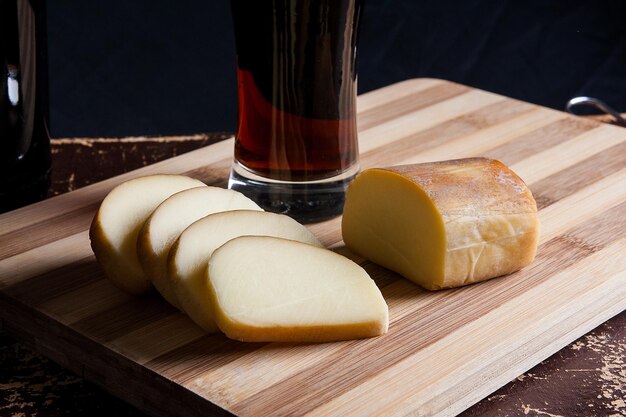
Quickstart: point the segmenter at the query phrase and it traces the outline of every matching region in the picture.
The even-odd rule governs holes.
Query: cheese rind
[[[103,200],[92,222],[89,232],[92,249],[106,276],[111,282],[123,291],[133,294],[142,294],[147,292],[152,288],[152,284],[140,265],[136,248],[138,234],[144,223],[153,211],[160,203],[173,194],[186,189],[206,186],[201,181],[184,176],[178,175],[157,174],[133,179],[116,186]]]
[[[144,271],[160,294],[171,304],[177,308],[181,308],[167,275],[167,257],[172,244],[189,225],[205,216],[219,212],[242,209],[263,211],[257,204],[237,191],[208,186],[189,189],[174,194],[161,203],[152,213],[139,233],[137,240],[137,251],[139,259]]]
[[[304,226],[287,216],[263,211],[235,210],[210,215],[195,222],[185,229],[170,250],[167,267],[170,284],[182,309],[195,323],[208,332],[218,331],[213,315],[213,310],[209,299],[206,272],[207,265],[214,251],[231,239],[244,235],[259,235],[279,237],[322,247],[317,238]]]
[[[294,241],[266,236],[242,236],[228,242],[215,251],[208,265],[207,274],[211,298],[218,326],[228,337],[242,341],[273,342],[277,341],[298,342],[322,342],[379,336],[388,330],[388,309],[380,291],[364,269],[347,258],[328,250]]]
[[[535,257],[539,233],[539,225],[536,204],[530,191],[519,177],[500,162],[482,157],[458,160],[365,170],[348,187],[342,223],[342,233],[346,245],[357,253],[400,274],[426,288],[432,290],[462,286],[513,272],[529,264]]]

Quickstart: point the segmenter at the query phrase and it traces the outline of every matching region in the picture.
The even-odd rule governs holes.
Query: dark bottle
[[[0,0],[0,194],[0,213],[37,201],[45,197],[50,184],[50,171],[51,163],[50,142],[47,124],[48,109],[47,94],[48,87],[46,21],[44,0]]]

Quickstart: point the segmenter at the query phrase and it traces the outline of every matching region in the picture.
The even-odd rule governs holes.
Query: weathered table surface
[[[626,371],[623,360],[626,347],[626,314],[622,313],[559,352],[466,411],[465,415],[618,415],[626,413],[626,407],[623,402]],[[4,336],[0,348],[0,414],[23,413],[27,415],[37,411],[39,416],[63,413],[96,415],[100,414],[135,415],[139,412],[33,353],[20,344]],[[53,141],[54,173],[52,194],[62,193],[144,165],[200,147],[225,137],[224,135],[198,135],[186,137],[101,139],[60,139]]]

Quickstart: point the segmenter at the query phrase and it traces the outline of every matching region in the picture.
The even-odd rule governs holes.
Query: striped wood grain
[[[227,412],[243,415],[455,415],[626,307],[626,263],[622,260],[626,247],[626,131],[442,80],[418,79],[393,85],[359,97],[361,163],[364,168],[481,155],[499,159],[525,178],[537,200],[543,228],[537,258],[532,265],[512,275],[463,288],[430,293],[382,268],[348,252],[341,241],[340,218],[309,226],[324,244],[362,264],[379,285],[390,308],[391,320],[389,334],[373,339],[322,344],[237,343],[219,335],[205,335],[184,316],[156,297],[134,298],[122,293],[105,281],[89,247],[86,229],[100,201],[112,187],[127,179],[151,173],[186,173],[210,184],[225,186],[230,164],[232,139],[0,216],[0,302],[3,327],[61,363],[154,415],[199,415]]]

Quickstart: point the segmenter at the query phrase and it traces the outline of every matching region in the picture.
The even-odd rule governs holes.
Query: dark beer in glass
[[[238,116],[235,143],[235,158],[229,186],[249,196],[267,210],[286,213],[302,221],[320,220],[342,213],[345,186],[358,170],[358,149],[356,119],[356,51],[362,0],[263,0],[257,1],[231,0],[237,52]]]

